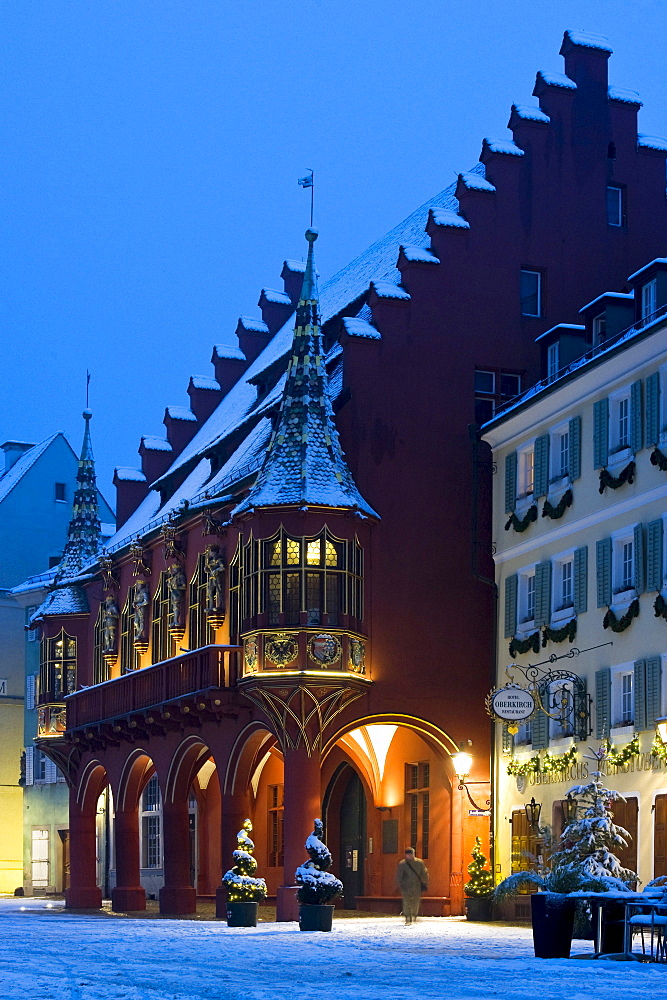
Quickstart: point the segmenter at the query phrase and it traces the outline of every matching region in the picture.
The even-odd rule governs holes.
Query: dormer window
[[[654,278],[643,285],[641,289],[641,318],[644,320],[649,318],[656,312],[657,306],[657,279]]]
[[[558,341],[550,344],[547,350],[547,377],[550,379],[555,377],[558,372],[560,367],[559,354],[559,344]]]
[[[593,318],[592,325],[593,347],[599,346],[605,342],[606,338],[606,313],[604,312]]]

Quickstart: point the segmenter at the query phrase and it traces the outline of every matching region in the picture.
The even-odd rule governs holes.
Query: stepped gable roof
[[[22,454],[10,469],[3,473],[0,477],[0,503],[4,500],[45,452],[53,441],[64,432],[59,431],[54,433]]]
[[[77,471],[77,484],[73,501],[72,515],[68,531],[68,537],[56,578],[56,586],[60,580],[73,578],[88,564],[97,557],[100,546],[101,529],[98,510],[96,479],[89,424],[93,412],[87,409],[82,412],[85,423],[83,443]]]
[[[249,493],[233,511],[233,516],[259,508],[287,505],[314,505],[356,510],[378,517],[358,491],[343,455],[334,421],[330,399],[320,323],[317,282],[315,272],[313,247],[318,234],[316,230],[310,229],[306,233],[309,247],[301,294],[297,308],[292,349],[279,415],[259,474]]]

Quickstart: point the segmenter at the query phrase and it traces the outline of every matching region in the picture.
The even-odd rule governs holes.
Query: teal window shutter
[[[600,468],[606,465],[608,460],[609,444],[609,402],[607,398],[597,401],[594,405],[594,468]]]
[[[653,446],[658,445],[660,429],[660,383],[659,372],[655,372],[646,379],[645,420],[645,437],[647,446]]]
[[[611,605],[612,597],[611,565],[612,559],[612,545],[611,538],[605,538],[597,541],[596,546],[597,576],[597,607],[607,607]]]
[[[611,673],[610,668],[606,667],[597,670],[595,675],[596,687],[596,738],[601,739],[609,737],[611,725]]]
[[[646,590],[651,591],[660,591],[663,584],[663,545],[664,527],[662,518],[649,522],[647,529],[646,568]]]
[[[581,416],[576,416],[569,421],[569,474],[572,481],[579,478],[581,474]]]
[[[517,482],[517,451],[507,454],[505,461],[505,512],[509,513],[513,512],[516,504]]]
[[[648,728],[647,718],[646,662],[643,658],[634,662],[633,696],[634,704],[634,723],[635,727],[638,731],[642,731]]]
[[[643,391],[642,380],[638,379],[631,386],[631,412],[630,443],[632,449],[635,453],[643,448],[643,431],[644,427],[643,410]]]
[[[634,587],[638,594],[643,593],[645,589],[645,558],[644,539],[643,524],[638,524],[634,526],[633,537],[633,551]]]
[[[552,569],[550,560],[546,560],[537,564],[535,568],[535,624],[537,627],[549,624],[551,616],[551,583]]]
[[[538,437],[535,442],[534,457],[535,462],[534,477],[534,494],[536,498],[546,495],[548,491],[549,475],[549,446],[550,442],[549,435],[545,434]]]
[[[549,720],[547,715],[539,707],[535,715],[531,721],[531,740],[533,749],[543,749],[547,747],[549,742]],[[546,688],[540,688],[539,694],[543,703],[548,702],[548,692]]]
[[[587,611],[588,557],[588,546],[583,546],[575,550],[574,557],[574,610],[575,614],[580,614]]]
[[[515,635],[517,627],[517,602],[518,580],[517,573],[507,577],[505,581],[505,637],[508,638]]]
[[[582,677],[582,683],[575,686],[574,695],[574,732],[576,740],[581,741],[588,739],[590,732],[590,703],[587,691],[587,686],[586,679]]]
[[[656,719],[662,717],[662,681],[661,676],[662,670],[661,657],[655,656],[646,659],[646,726],[649,730],[654,727]]]

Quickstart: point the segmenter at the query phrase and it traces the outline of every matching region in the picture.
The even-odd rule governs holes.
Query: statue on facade
[[[134,585],[133,603],[134,615],[134,630],[135,640],[139,640],[144,637],[145,623],[145,612],[150,600],[150,597],[147,583],[142,580],[138,580]]]
[[[207,600],[206,605],[206,612],[211,613],[222,614],[225,610],[225,581],[226,565],[218,545],[213,544],[208,546],[205,551],[205,568],[207,576],[206,589]]]
[[[117,642],[118,622],[120,615],[119,609],[113,596],[108,594],[103,604],[102,609],[103,641],[102,648],[104,654],[112,654],[116,652]]]
[[[169,565],[167,582],[172,618],[170,628],[183,628],[182,615],[182,601],[187,585],[185,574],[181,565],[177,563]]]

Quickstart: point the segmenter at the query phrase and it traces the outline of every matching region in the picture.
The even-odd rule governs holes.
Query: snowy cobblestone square
[[[427,918],[406,929],[399,918],[337,919],[332,934],[301,934],[295,924],[262,923],[252,929],[229,929],[222,921],[144,920],[63,913],[61,902],[48,904],[43,900],[0,900],[0,1000],[272,1000],[309,1000],[313,998],[419,1000],[447,997],[464,1000],[497,997],[509,1000],[539,997],[543,1000],[636,1000],[665,990],[667,967],[605,961],[535,960],[529,928],[470,923],[460,918]],[[590,942],[575,942],[575,953],[591,953]]]

